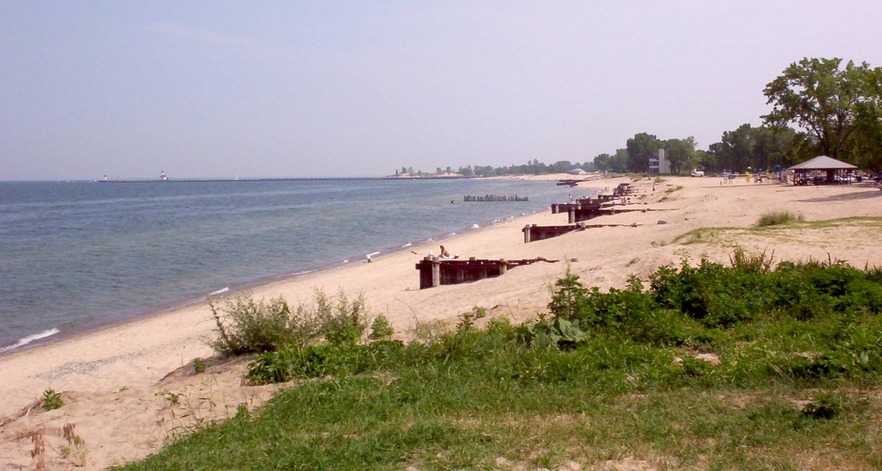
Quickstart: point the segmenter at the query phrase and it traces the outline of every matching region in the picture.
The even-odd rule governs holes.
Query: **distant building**
[[[664,149],[659,149],[657,153],[649,158],[649,174],[671,174],[671,168],[670,161],[666,157]]]
[[[571,175],[583,175],[587,174],[587,172],[580,168],[576,168],[568,172]]]

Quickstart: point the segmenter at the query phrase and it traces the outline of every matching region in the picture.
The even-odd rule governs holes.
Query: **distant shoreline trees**
[[[577,168],[590,172],[595,170],[619,173],[646,173],[649,169],[649,159],[664,148],[672,173],[681,174],[697,168],[711,173],[726,170],[742,172],[748,169],[770,169],[777,165],[785,168],[818,155],[827,155],[873,171],[882,170],[882,67],[873,68],[865,62],[856,65],[850,60],[843,68],[841,59],[805,59],[791,64],[764,88],[763,93],[772,109],[768,114],[760,116],[764,124],[756,128],[746,123],[734,130],[722,132],[721,141],[710,144],[706,150],[698,150],[694,137],[663,139],[646,132],[637,133],[613,154],[603,153],[595,156],[592,162],[574,163],[563,160],[547,165],[534,159],[526,164],[500,167],[474,165],[444,172],[438,167],[437,175],[471,177],[476,176],[537,175],[569,172]],[[403,166],[396,176],[435,176]]]
[[[414,171],[413,167],[397,169],[394,176],[401,178],[416,177],[484,177],[524,175],[544,175],[570,172],[576,169],[581,169],[587,172],[593,171],[595,164],[592,162],[578,163],[562,160],[549,165],[534,159],[526,164],[497,167],[491,166],[472,165],[461,167],[454,171],[449,166],[445,171],[438,167],[435,174],[419,171]]]

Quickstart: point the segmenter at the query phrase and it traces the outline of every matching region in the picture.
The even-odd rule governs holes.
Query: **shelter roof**
[[[828,170],[851,169],[858,169],[855,165],[840,161],[827,156],[819,156],[796,165],[789,168],[789,170]]]

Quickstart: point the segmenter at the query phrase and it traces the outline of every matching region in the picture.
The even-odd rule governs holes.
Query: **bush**
[[[335,299],[330,298],[318,289],[315,293],[315,309],[313,317],[318,322],[318,331],[325,340],[334,345],[348,345],[355,344],[360,340],[366,329],[366,310],[364,298],[360,294],[353,299],[349,299],[341,290]]]
[[[249,293],[225,300],[223,312],[213,303],[209,303],[216,325],[217,338],[208,342],[216,352],[225,355],[276,351],[292,345],[301,348],[322,339],[332,344],[353,344],[359,341],[366,328],[366,307],[362,295],[350,300],[342,291],[334,298],[330,298],[320,290],[316,290],[313,305],[299,305],[293,311],[281,296],[269,301],[255,301]]]
[[[371,331],[368,337],[373,340],[386,339],[390,338],[394,333],[394,329],[388,320],[383,314],[375,318],[371,325]]]
[[[306,334],[299,330],[287,302],[280,297],[267,302],[262,300],[257,302],[248,293],[225,300],[224,307],[229,324],[225,326],[218,308],[213,302],[208,303],[215,319],[218,338],[208,344],[217,352],[224,355],[230,355],[277,350],[294,341],[298,334]]]

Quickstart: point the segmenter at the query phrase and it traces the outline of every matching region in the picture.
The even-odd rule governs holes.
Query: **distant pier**
[[[463,196],[463,202],[509,202],[516,201],[520,202],[525,201],[529,201],[529,197],[525,196],[512,195],[508,196],[504,195],[486,195],[480,196],[467,195]]]

